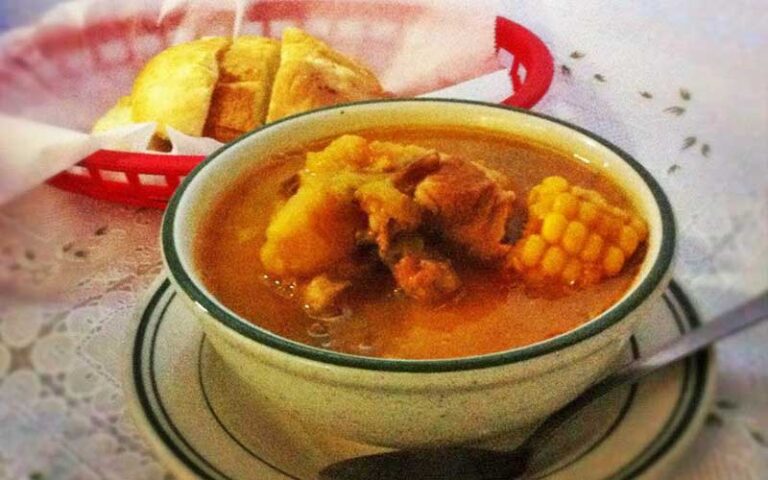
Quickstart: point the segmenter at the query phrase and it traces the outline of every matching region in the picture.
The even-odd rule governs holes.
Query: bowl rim
[[[322,363],[367,370],[418,373],[436,373],[469,370],[493,367],[525,361],[564,349],[591,338],[618,323],[644,302],[664,279],[672,264],[676,239],[676,229],[673,211],[667,196],[653,176],[634,158],[610,142],[587,130],[565,121],[540,113],[500,104],[451,98],[410,98],[406,99],[381,99],[334,105],[289,116],[258,128],[223,146],[211,154],[189,173],[173,195],[164,214],[161,227],[161,243],[163,256],[171,276],[186,295],[199,307],[224,326],[246,338],[288,354]],[[512,111],[546,120],[565,127],[585,136],[610,150],[635,171],[649,189],[660,212],[661,228],[661,239],[658,256],[646,276],[621,302],[579,327],[547,340],[507,350],[480,355],[443,359],[394,359],[362,356],[322,349],[285,338],[252,323],[216,303],[195,281],[183,265],[177,251],[174,230],[178,209],[190,184],[205,168],[233,146],[261,132],[297,118],[334,110],[353,108],[357,105],[407,103],[411,102],[460,104]]]

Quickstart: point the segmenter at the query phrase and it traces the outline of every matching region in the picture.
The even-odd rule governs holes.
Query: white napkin
[[[0,114],[0,159],[0,204],[41,183],[53,175],[70,167],[97,150],[106,149],[140,151],[146,149],[155,128],[155,123],[137,124],[93,135],[6,115]]]

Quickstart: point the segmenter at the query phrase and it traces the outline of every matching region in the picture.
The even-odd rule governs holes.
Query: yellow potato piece
[[[297,278],[308,277],[319,274],[335,263],[344,260],[355,250],[355,232],[364,225],[364,219],[351,201],[345,189],[322,181],[318,181],[308,184],[304,184],[276,213],[266,231],[266,241],[261,251],[261,259],[265,268],[269,273],[282,277]]]
[[[307,153],[306,157],[305,170],[317,173],[336,173],[343,170],[358,170],[365,166],[369,163],[369,150],[368,143],[364,138],[353,135],[342,135],[329,144],[326,148],[320,151]]]

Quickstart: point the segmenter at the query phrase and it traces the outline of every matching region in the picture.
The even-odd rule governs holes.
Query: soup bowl
[[[675,238],[674,220],[668,200],[655,180],[636,160],[608,142],[576,126],[532,112],[476,102],[433,99],[370,101],[337,106],[290,117],[258,129],[212,154],[186,178],[170,202],[162,226],[162,247],[167,268],[180,296],[187,302],[219,356],[251,387],[249,395],[279,410],[308,428],[366,444],[389,447],[417,447],[496,442],[501,438],[521,438],[527,431],[604,376],[615,366],[641,317],[666,286],[673,257]],[[603,313],[575,329],[538,343],[492,354],[449,359],[419,360],[372,358],[330,351],[285,339],[238,316],[208,291],[194,262],[194,242],[213,204],[230,185],[264,159],[318,140],[352,132],[393,126],[411,128],[464,127],[517,136],[558,148],[592,164],[624,190],[636,210],[648,223],[647,251],[635,279],[621,299]]]

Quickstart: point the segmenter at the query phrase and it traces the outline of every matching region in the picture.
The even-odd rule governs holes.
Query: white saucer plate
[[[298,424],[286,415],[260,403],[257,395],[248,395],[237,374],[222,362],[206,340],[201,328],[165,278],[159,278],[140,307],[131,336],[125,371],[126,401],[138,427],[163,462],[177,477],[222,480],[314,480],[322,467],[339,460],[383,450],[320,435]],[[542,480],[610,480],[662,478],[694,438],[706,416],[714,387],[714,352],[710,349],[664,369],[636,385],[620,388],[599,400],[562,428],[550,448],[560,461]],[[674,282],[642,324],[626,353],[628,359],[641,356],[698,325],[698,317],[682,290]]]

